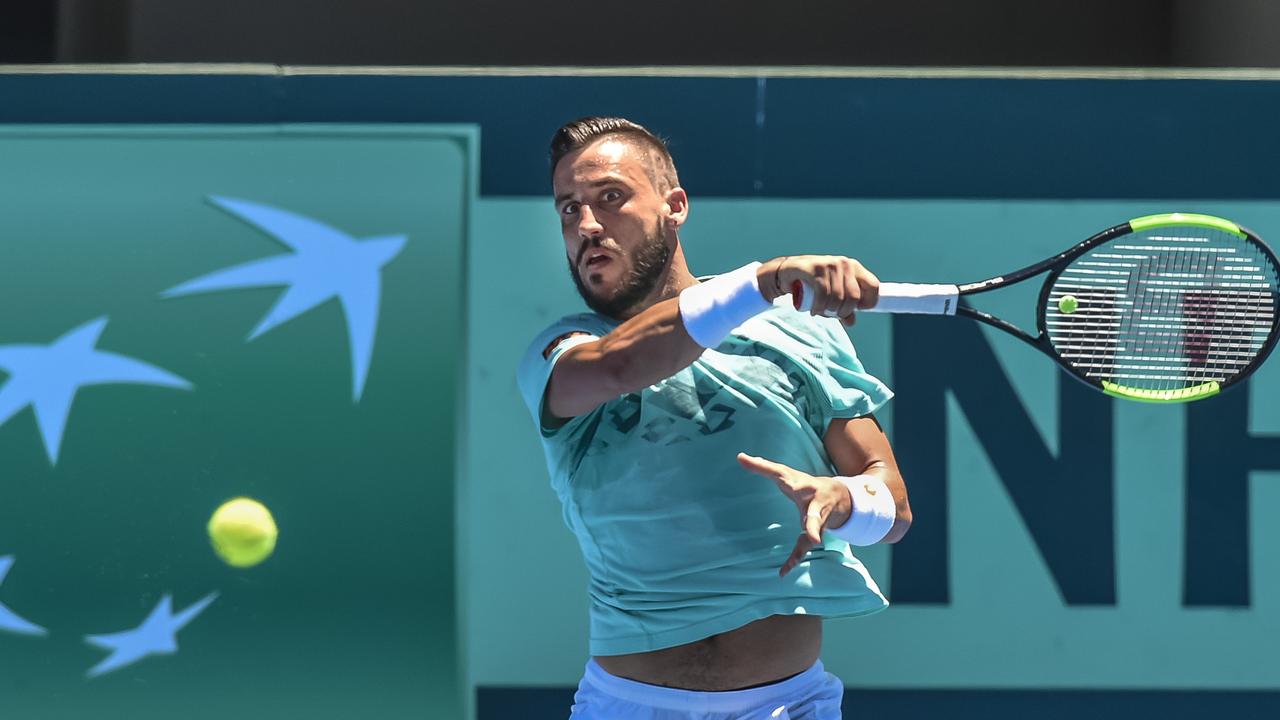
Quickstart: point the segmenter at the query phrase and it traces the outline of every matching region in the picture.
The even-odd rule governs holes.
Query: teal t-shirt
[[[693,642],[774,614],[810,614],[831,617],[862,615],[883,609],[889,603],[847,543],[828,534],[785,578],[777,575],[802,529],[798,509],[770,480],[742,470],[735,457],[740,451],[770,459],[814,475],[836,475],[821,440],[831,420],[871,414],[893,395],[883,383],[865,372],[840,321],[793,311],[785,295],[776,306],[741,325],[720,346],[705,351],[691,366],[643,390],[620,396],[559,427],[544,423],[543,398],[555,362],[569,347],[607,335],[618,323],[594,313],[566,316],[537,336],[523,358],[517,375],[522,395],[539,428],[552,485],[562,503],[564,519],[577,538],[590,574],[590,654],[613,655],[656,650]]]

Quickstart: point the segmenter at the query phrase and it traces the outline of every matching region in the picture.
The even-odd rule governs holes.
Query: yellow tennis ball
[[[245,497],[238,497],[226,502],[215,511],[208,524],[208,531],[214,550],[227,563],[235,567],[250,567],[258,564],[271,555],[275,547],[278,531],[275,521],[267,508],[258,501]]]

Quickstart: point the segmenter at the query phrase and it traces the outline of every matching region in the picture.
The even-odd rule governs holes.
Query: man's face
[[[628,313],[656,287],[666,269],[672,251],[671,230],[667,224],[666,201],[654,186],[641,151],[632,143],[622,139],[606,137],[562,158],[553,174],[553,185],[570,271],[580,294],[590,308],[603,315],[618,318]]]

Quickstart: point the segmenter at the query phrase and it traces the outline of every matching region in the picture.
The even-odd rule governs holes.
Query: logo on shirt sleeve
[[[544,360],[549,360],[551,354],[561,343],[570,338],[576,336],[589,336],[589,333],[581,331],[570,331],[557,337],[548,344],[542,353]]]

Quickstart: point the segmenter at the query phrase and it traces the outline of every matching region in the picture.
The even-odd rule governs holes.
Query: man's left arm
[[[896,543],[905,535],[911,524],[911,513],[906,486],[898,467],[890,444],[880,425],[873,415],[852,418],[839,418],[832,420],[822,440],[829,456],[839,475],[850,477],[868,475],[878,478],[887,486],[893,497],[896,513],[892,528],[879,543]],[[838,527],[842,520],[837,516],[830,525]]]

